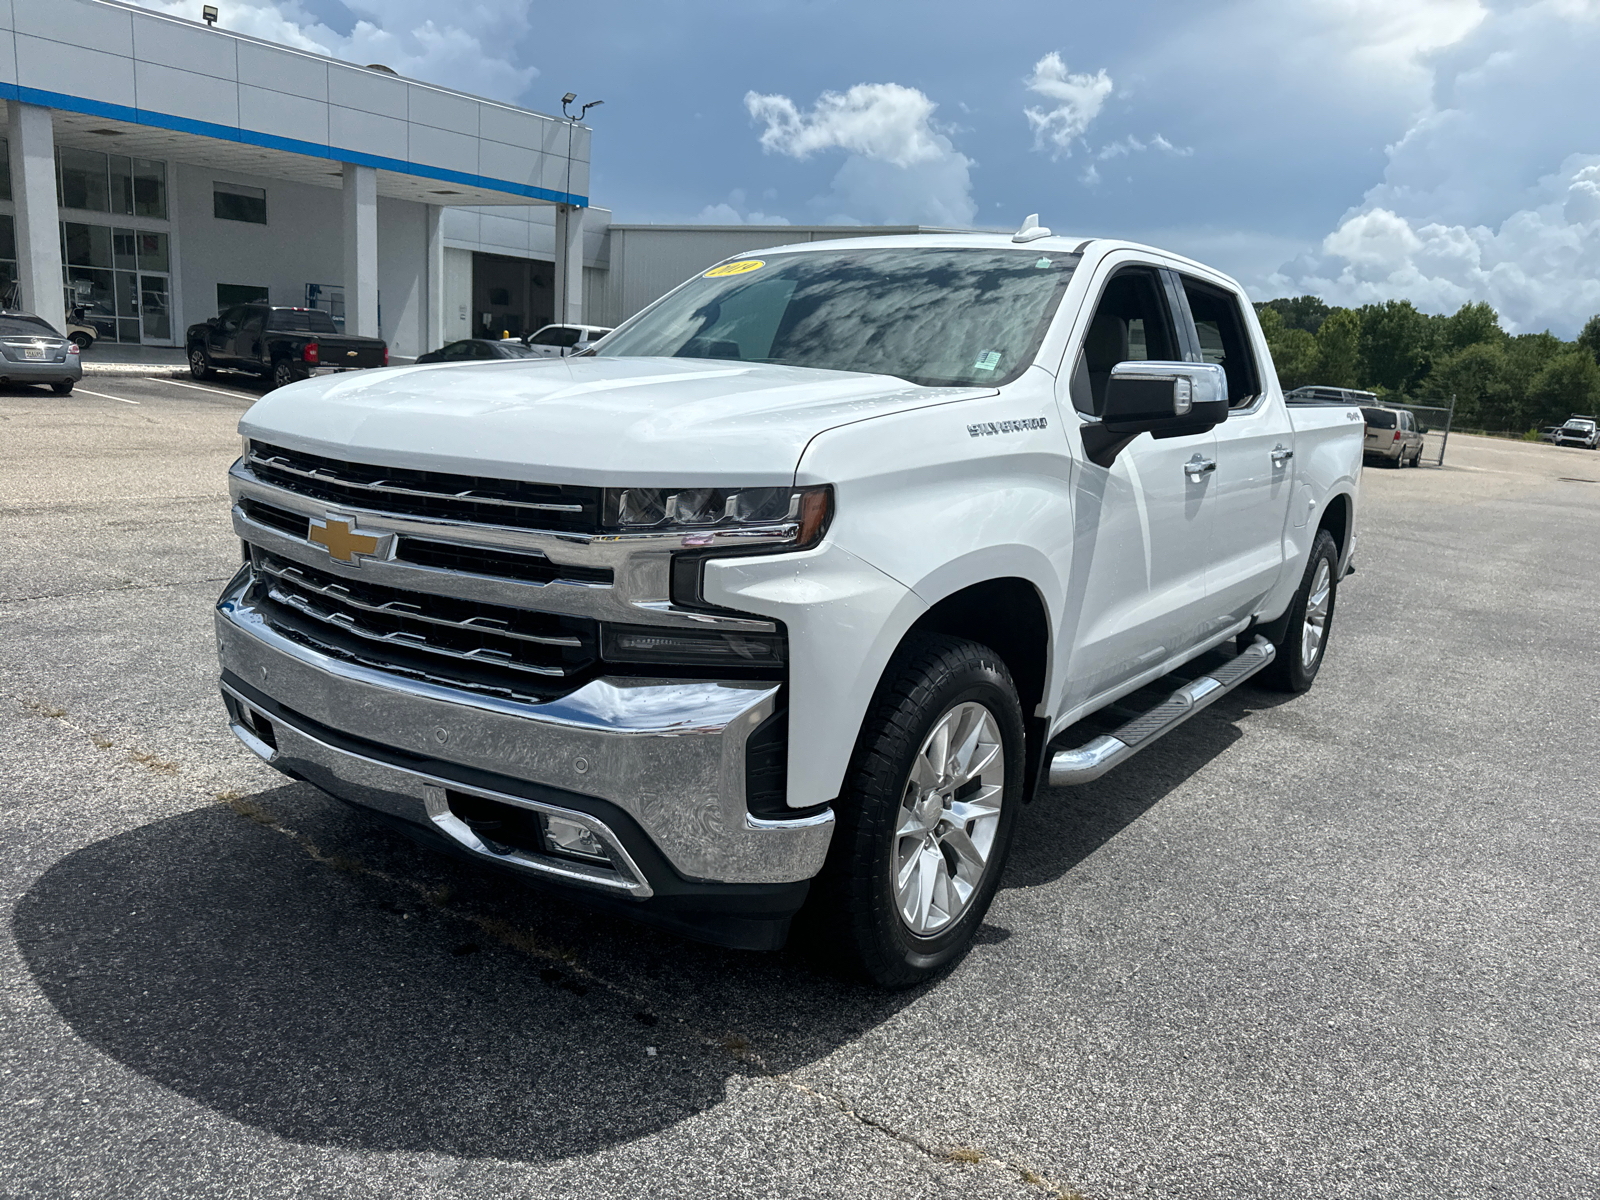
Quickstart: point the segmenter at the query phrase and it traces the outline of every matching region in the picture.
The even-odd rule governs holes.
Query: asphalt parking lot
[[[1025,812],[1005,882],[974,952],[947,978],[921,990],[886,996],[834,978],[797,956],[724,953],[611,919],[436,857],[258,763],[226,733],[216,690],[209,606],[239,557],[227,520],[225,469],[238,450],[234,424],[260,386],[97,375],[66,399],[42,389],[0,391],[0,961],[0,1197],[1074,1196],[1097,1197],[1576,1197],[1600,1194],[1600,865],[1595,700],[1600,693],[1600,453],[1452,436],[1445,470],[1367,470],[1356,575],[1341,590],[1330,653],[1315,689],[1296,700],[1245,688],[1092,786],[1045,793]]]

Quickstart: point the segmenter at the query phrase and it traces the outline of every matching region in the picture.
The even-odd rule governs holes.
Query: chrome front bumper
[[[778,686],[760,682],[600,678],[557,700],[537,704],[512,701],[397,676],[325,655],[279,634],[246,599],[250,576],[242,571],[220,598],[215,615],[220,660],[235,733],[267,761],[344,799],[444,834],[472,853],[522,872],[644,899],[653,884],[622,848],[625,840],[585,798],[619,808],[683,880],[735,884],[781,884],[807,880],[820,871],[834,827],[831,810],[789,821],[751,817],[745,802],[745,745],[750,733],[775,710]],[[541,856],[496,854],[449,814],[446,791],[458,791],[557,815],[585,814],[585,823],[613,850],[614,877],[602,878],[578,864]],[[267,745],[240,722],[239,706],[252,704],[251,692],[270,700],[277,748]]]

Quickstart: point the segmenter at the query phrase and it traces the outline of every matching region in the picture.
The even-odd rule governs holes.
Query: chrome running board
[[[1076,748],[1060,751],[1051,757],[1048,775],[1049,786],[1067,786],[1093,781],[1255,675],[1275,659],[1275,647],[1259,635],[1250,646],[1225,663],[1177,689],[1163,702],[1109,734],[1101,735]]]

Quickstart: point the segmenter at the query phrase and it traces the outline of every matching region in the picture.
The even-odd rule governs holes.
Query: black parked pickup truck
[[[217,316],[188,328],[186,339],[187,356],[192,375],[198,379],[209,378],[218,367],[249,371],[270,379],[274,386],[284,386],[322,370],[388,366],[388,350],[384,340],[339,333],[330,315],[322,310],[252,303],[230,307]]]

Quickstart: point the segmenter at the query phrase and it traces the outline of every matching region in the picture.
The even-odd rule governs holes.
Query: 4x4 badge
[[[393,535],[387,534],[368,535],[357,531],[351,522],[330,515],[322,521],[311,518],[308,539],[327,548],[331,558],[352,565],[356,564],[356,556],[380,557],[380,546],[386,548]]]

